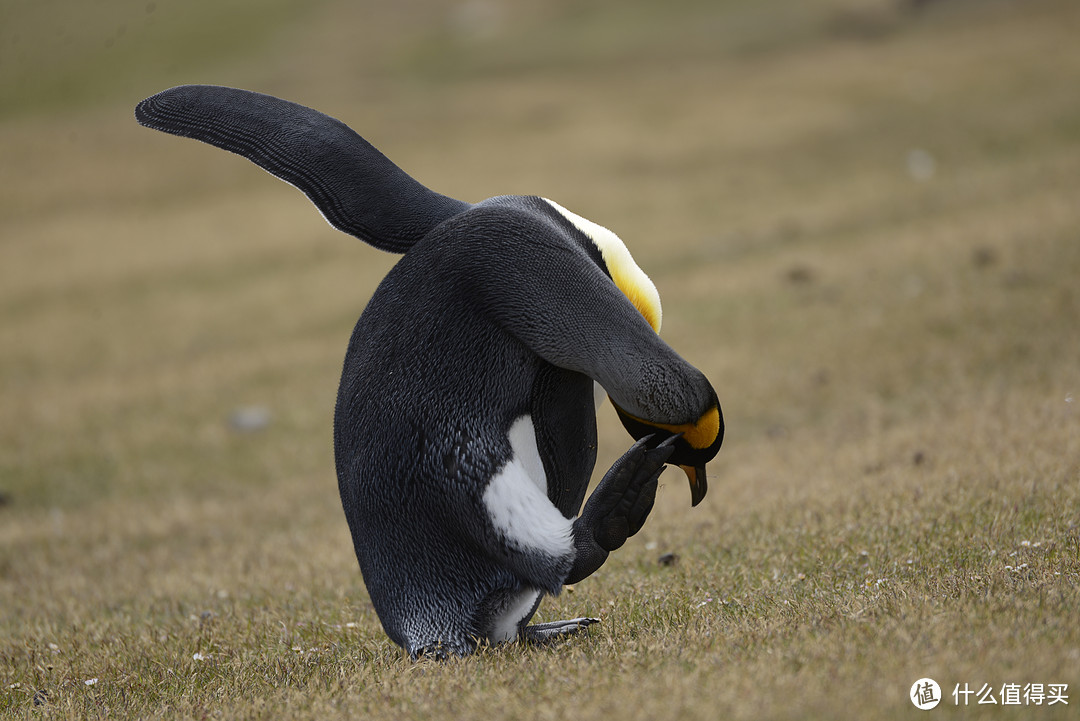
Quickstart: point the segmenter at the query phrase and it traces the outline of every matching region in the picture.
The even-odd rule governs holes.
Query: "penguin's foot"
[[[596,618],[583,617],[572,619],[530,625],[521,629],[520,634],[521,639],[527,643],[540,644],[548,643],[562,637],[572,635],[593,624],[601,622]]]
[[[610,469],[587,501],[581,514],[574,522],[573,531],[576,554],[574,564],[564,583],[573,584],[590,575],[602,565],[609,553],[622,546],[628,538],[639,531],[653,506],[659,476],[665,463],[674,450],[673,442],[679,436],[671,436],[651,450],[645,445],[653,436],[646,436],[635,443]]]

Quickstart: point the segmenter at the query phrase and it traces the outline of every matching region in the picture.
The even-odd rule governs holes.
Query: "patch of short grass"
[[[809,3],[782,19],[789,2],[647,6],[508,10],[494,36],[452,36],[454,15],[431,4],[278,7],[242,47],[185,60],[175,73],[150,65],[118,75],[95,60],[69,72],[74,54],[40,66],[42,96],[23,93],[0,125],[7,154],[0,178],[0,713],[20,717],[410,718],[491,716],[513,718],[893,718],[913,712],[906,692],[923,675],[940,681],[949,707],[954,684],[1063,683],[1080,690],[1080,525],[1080,381],[1075,328],[1080,315],[1077,188],[1076,7],[1064,0],[988,4],[950,0],[910,15],[892,4]],[[540,606],[542,620],[590,614],[603,620],[585,635],[543,648],[497,647],[453,663],[411,662],[385,638],[362,586],[336,493],[330,442],[331,405],[350,326],[393,259],[325,227],[303,197],[232,156],[136,128],[124,84],[151,83],[146,95],[195,72],[296,98],[341,117],[433,188],[471,200],[503,192],[542,193],[618,231],[661,289],[667,339],[712,378],[724,405],[728,440],[710,470],[709,498],[692,510],[684,478],[669,471],[648,524],[599,573]],[[601,467],[625,448],[628,439],[607,408],[600,412]],[[178,43],[222,10],[192,4],[188,20],[160,28]],[[59,86],[83,72],[95,102],[56,105]],[[266,409],[270,425],[253,433],[235,430],[229,416],[247,405]],[[1071,706],[992,709],[993,718],[1068,717]],[[88,19],[73,48],[99,42],[114,16]],[[27,27],[51,28],[39,9],[12,6]],[[933,159],[932,174],[911,172],[913,150]],[[131,28],[114,49],[142,58]],[[219,41],[234,32],[240,13],[220,26]]]

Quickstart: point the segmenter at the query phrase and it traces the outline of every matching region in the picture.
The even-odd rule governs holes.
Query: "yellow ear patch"
[[[685,441],[694,449],[703,449],[708,448],[716,441],[720,428],[720,414],[717,406],[713,406],[697,420],[693,423],[675,425],[658,423],[634,418],[645,424],[675,433],[682,433]]]
[[[551,200],[543,198],[548,203],[593,241],[601,254],[613,281],[658,334],[663,320],[659,293],[649,277],[641,270],[620,238],[613,232],[568,210]]]

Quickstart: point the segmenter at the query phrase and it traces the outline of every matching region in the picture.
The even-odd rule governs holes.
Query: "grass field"
[[[687,719],[904,718],[921,714],[906,697],[917,678],[936,678],[945,697],[932,716],[1073,719],[1080,701],[1080,49],[1080,6],[1072,0],[940,0],[918,11],[887,0],[484,3],[114,2],[7,3],[0,14],[0,717],[22,718],[461,718]],[[603,619],[585,635],[547,648],[490,648],[462,661],[413,663],[384,637],[361,580],[336,492],[330,422],[342,356],[353,323],[393,259],[327,227],[302,195],[233,155],[137,127],[131,109],[140,98],[184,81],[229,84],[281,95],[342,118],[425,184],[468,201],[505,193],[542,194],[618,232],[665,299],[664,338],[713,380],[729,427],[703,504],[691,510],[684,476],[668,470],[648,524],[595,575],[541,606],[541,621],[588,613]],[[1067,684],[1068,705],[1003,705],[1006,684]],[[600,413],[601,472],[630,442],[609,406]],[[251,433],[232,429],[231,414],[251,406],[269,413],[269,425]],[[998,705],[956,708],[953,689],[992,687]]]

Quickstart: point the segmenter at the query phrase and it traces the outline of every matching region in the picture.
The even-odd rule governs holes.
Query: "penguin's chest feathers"
[[[526,414],[514,420],[507,435],[512,456],[491,478],[483,492],[483,501],[491,523],[505,543],[519,551],[540,553],[557,559],[573,552],[572,521],[562,515],[548,497],[547,487],[548,481],[538,447],[532,418]]]

